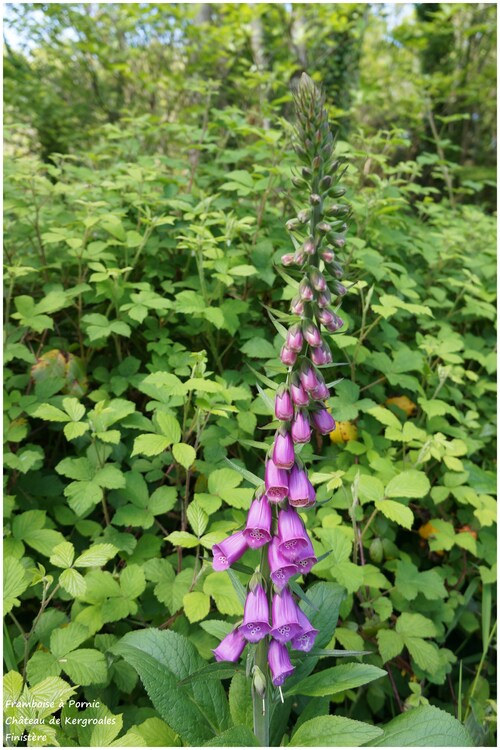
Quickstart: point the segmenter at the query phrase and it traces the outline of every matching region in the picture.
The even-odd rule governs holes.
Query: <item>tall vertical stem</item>
[[[269,741],[270,703],[269,697],[271,686],[268,667],[268,652],[269,638],[265,637],[257,645],[255,656],[255,666],[259,668],[266,679],[266,687],[264,697],[260,696],[252,683],[253,718],[254,733],[259,743],[264,747],[269,747]],[[270,581],[270,573],[267,554],[267,545],[263,546],[261,553],[260,571],[265,581]],[[267,598],[271,598],[270,591]]]

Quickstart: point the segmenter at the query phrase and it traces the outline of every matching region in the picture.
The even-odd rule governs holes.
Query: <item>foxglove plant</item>
[[[334,142],[322,96],[310,78],[305,74],[301,77],[295,97],[298,126],[296,151],[304,165],[292,182],[307,195],[308,206],[287,222],[295,252],[282,255],[282,262],[296,277],[298,292],[291,302],[290,326],[280,353],[281,362],[287,367],[286,381],[277,388],[274,409],[279,425],[266,461],[264,487],[251,505],[245,528],[213,547],[213,568],[224,571],[240,558],[248,547],[262,549],[261,565],[250,582],[242,624],[225,637],[213,654],[217,660],[238,661],[246,640],[256,644],[253,670],[254,732],[263,746],[269,745],[268,718],[264,708],[269,700],[270,682],[279,690],[294,669],[288,649],[309,652],[318,633],[295,601],[290,581],[293,576],[306,575],[318,560],[300,513],[315,505],[316,497],[306,469],[298,454],[303,444],[309,442],[314,429],[324,436],[334,429],[336,423],[326,407],[330,392],[319,369],[332,364],[332,355],[322,329],[333,335],[344,326],[337,312],[346,289],[340,282],[343,272],[336,253],[345,246],[346,220],[350,210],[347,204],[336,202],[346,191],[338,185],[340,162],[334,158]]]

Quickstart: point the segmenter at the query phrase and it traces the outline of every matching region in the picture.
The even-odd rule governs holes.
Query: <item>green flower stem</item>
[[[253,718],[254,733],[261,746],[268,747],[269,743],[270,703],[269,697],[271,688],[268,666],[268,654],[269,636],[260,641],[257,645],[255,656],[255,666],[258,667],[266,678],[266,688],[263,698],[257,691],[253,683],[252,684]],[[270,581],[269,575],[270,573],[268,562],[267,551],[267,545],[263,546],[261,554],[260,572],[265,580]],[[269,600],[272,594],[268,592]]]

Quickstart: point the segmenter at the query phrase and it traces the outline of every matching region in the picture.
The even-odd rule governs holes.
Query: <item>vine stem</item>
[[[253,719],[254,733],[261,746],[268,747],[269,743],[270,703],[269,697],[271,687],[268,669],[268,638],[267,636],[257,644],[255,656],[255,666],[259,668],[266,679],[266,686],[264,696],[260,696],[252,682]],[[260,572],[265,580],[269,580],[269,570],[267,554],[267,545],[263,546],[261,554]]]

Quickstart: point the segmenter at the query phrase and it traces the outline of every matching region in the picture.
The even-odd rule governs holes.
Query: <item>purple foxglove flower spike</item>
[[[291,644],[293,649],[308,652],[310,651],[314,644],[315,639],[319,631],[312,626],[308,619],[299,607],[297,609],[298,613],[299,623],[301,627],[301,632],[293,638]]]
[[[299,285],[299,296],[302,301],[307,302],[312,301],[314,297],[314,293],[312,287],[306,279],[303,279]]]
[[[307,414],[299,411],[296,415],[292,423],[291,430],[291,434],[294,443],[305,443],[309,442],[311,435],[311,430]]]
[[[270,502],[279,502],[287,496],[288,490],[288,475],[286,471],[277,467],[271,459],[267,460],[265,472],[265,484],[267,496]]]
[[[287,648],[284,644],[282,644],[275,640],[271,640],[268,652],[268,660],[272,678],[273,685],[277,687],[282,685],[285,681],[293,672],[295,668],[291,663]]]
[[[293,507],[304,507],[310,505],[311,501],[315,502],[315,493],[305,471],[296,465],[294,465],[290,473],[289,480],[289,504]]]
[[[272,516],[271,507],[266,496],[264,495],[259,499],[255,499],[252,503],[247,518],[245,530],[243,532],[248,546],[252,548],[259,548],[268,543],[271,539],[271,528]]]
[[[282,393],[278,392],[275,399],[275,414],[276,418],[285,421],[290,421],[293,416],[293,407],[292,400],[290,394],[288,390],[284,390]]]
[[[307,549],[303,551],[302,555],[302,559],[297,560],[296,564],[299,572],[303,575],[306,575],[310,571],[317,561],[311,541],[309,539],[309,545]]]
[[[291,387],[291,394],[293,402],[296,406],[307,406],[309,402],[309,398],[301,382],[297,378],[296,382],[292,380]]]
[[[273,461],[276,466],[281,469],[290,469],[293,465],[295,457],[294,452],[294,442],[290,433],[286,431],[282,433],[278,431],[275,438],[273,453]]]
[[[279,547],[280,552],[284,558],[292,562],[301,558],[303,553],[308,547],[310,541],[302,521],[294,509],[281,510],[278,516],[278,529],[280,542]]]
[[[226,635],[217,648],[212,650],[215,657],[216,661],[225,661],[236,662],[240,657],[246,645],[246,641],[239,628],[237,628]]]
[[[218,544],[213,545],[212,549],[213,555],[213,567],[214,571],[222,571],[227,569],[242,556],[247,548],[247,543],[243,530],[233,534]]]
[[[253,643],[258,642],[270,632],[269,617],[269,607],[266,593],[261,585],[257,585],[254,592],[248,591],[244,609],[244,618],[240,629],[245,639]]]
[[[304,342],[303,335],[298,324],[294,324],[288,331],[286,341],[286,346],[293,351],[299,353],[301,352]]]
[[[295,364],[297,357],[297,353],[288,348],[286,345],[283,345],[280,355],[281,362],[285,365],[292,366]]]
[[[313,347],[319,347],[322,341],[320,333],[316,325],[312,322],[308,322],[304,327],[304,337],[308,344]]]
[[[280,594],[275,594],[272,601],[272,626],[271,634],[274,639],[283,643],[290,640],[300,633],[301,629],[298,617],[298,608],[289,589],[284,588]]]
[[[320,433],[325,435],[331,433],[335,428],[335,421],[331,414],[325,409],[321,409],[318,411],[312,412],[311,416],[313,423],[315,427]]]
[[[287,583],[290,578],[298,572],[298,568],[296,564],[292,563],[283,556],[279,549],[280,541],[278,537],[273,537],[268,548],[268,558],[271,575],[271,579],[276,586],[281,588]]]

